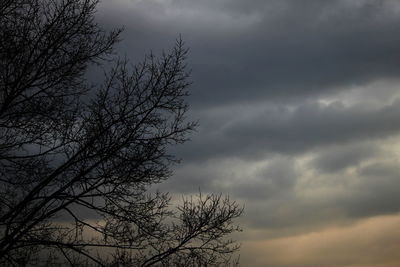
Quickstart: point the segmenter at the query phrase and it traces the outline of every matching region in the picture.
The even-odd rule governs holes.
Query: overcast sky
[[[400,87],[400,2],[395,0],[329,0],[104,0],[99,7],[98,17],[100,24],[109,29],[124,26],[123,40],[117,47],[118,52],[136,62],[151,50],[156,53],[171,48],[180,33],[190,51],[188,61],[192,74],[189,118],[201,122],[198,131],[192,135],[192,141],[174,150],[184,162],[175,168],[175,175],[161,188],[175,194],[188,194],[202,192],[223,192],[245,206],[245,213],[240,222],[245,231],[236,237],[242,242],[241,259],[242,266],[347,266],[392,267],[400,265]]]

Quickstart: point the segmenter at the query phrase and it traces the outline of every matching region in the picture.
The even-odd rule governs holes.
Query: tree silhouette
[[[180,39],[171,51],[159,57],[149,55],[140,63],[132,66],[125,60],[112,60],[113,68],[105,74],[104,82],[95,86],[89,85],[84,76],[89,65],[111,61],[115,44],[118,40],[121,30],[106,33],[94,20],[97,0],[2,0],[0,7],[0,264],[9,266],[46,265],[65,263],[74,266],[93,264],[100,266],[214,266],[231,263],[231,254],[239,248],[227,235],[240,229],[231,222],[243,212],[237,204],[220,195],[201,195],[184,198],[181,205],[174,209],[169,208],[170,198],[167,193],[150,192],[149,187],[166,179],[171,175],[170,166],[177,160],[167,153],[167,147],[185,142],[196,123],[186,121],[188,77],[185,64],[187,50]]]

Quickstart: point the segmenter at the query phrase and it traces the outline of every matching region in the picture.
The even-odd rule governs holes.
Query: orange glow
[[[382,216],[365,219],[351,225],[343,227],[333,227],[317,232],[306,233],[301,235],[275,239],[243,242],[241,263],[245,266],[257,267],[266,266],[308,267],[317,266],[331,267],[329,266],[342,267],[396,267],[400,266],[400,215],[395,216]]]

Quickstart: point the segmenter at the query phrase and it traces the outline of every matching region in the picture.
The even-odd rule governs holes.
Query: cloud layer
[[[180,33],[190,49],[188,63],[192,71],[192,82],[189,117],[200,122],[199,131],[192,136],[192,141],[182,146],[171,148],[184,162],[175,168],[175,175],[159,188],[175,194],[188,194],[199,191],[227,193],[245,205],[246,213],[242,220],[244,226],[242,258],[244,266],[398,266],[400,260],[393,251],[399,240],[396,228],[400,222],[398,217],[400,198],[400,92],[397,87],[400,80],[400,3],[394,0],[338,0],[330,1],[308,0],[217,0],[119,0],[100,3],[99,22],[107,28],[125,25],[125,33],[117,51],[138,62],[150,49],[156,53],[169,48]],[[363,232],[370,232],[372,236],[364,236]]]

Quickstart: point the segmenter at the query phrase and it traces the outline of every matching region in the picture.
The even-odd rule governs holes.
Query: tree
[[[178,161],[168,151],[169,146],[183,143],[197,124],[186,121],[185,114],[188,107],[185,99],[189,85],[185,62],[187,51],[180,39],[171,51],[159,57],[149,55],[140,63],[132,66],[125,60],[113,59],[113,46],[119,41],[120,29],[107,33],[94,22],[97,0],[2,0],[0,6],[0,263],[7,266],[48,265],[65,262],[73,266],[92,264],[103,266],[217,266],[231,262],[231,254],[239,248],[227,235],[240,229],[231,221],[241,215],[242,209],[228,198],[220,195],[201,195],[183,198],[182,204],[175,209],[169,208],[170,198],[167,193],[149,192],[150,186],[163,181],[171,175],[170,166]],[[104,82],[90,86],[84,75],[89,65],[106,63],[113,66],[105,75]]]

